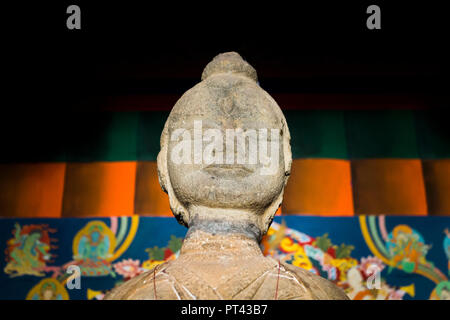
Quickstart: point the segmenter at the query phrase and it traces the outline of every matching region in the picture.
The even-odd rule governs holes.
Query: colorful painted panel
[[[261,245],[264,254],[308,270],[331,280],[344,289],[352,299],[450,299],[450,217],[399,217],[387,216],[331,217],[277,216]],[[1,219],[0,241],[2,248],[0,283],[0,299],[31,299],[35,300],[56,299],[102,299],[105,292],[164,261],[177,258],[186,230],[172,218],[131,216],[133,217],[40,219]],[[75,278],[78,274],[73,270],[80,270],[79,289]]]

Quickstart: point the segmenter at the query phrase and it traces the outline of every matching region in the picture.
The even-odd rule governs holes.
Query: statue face
[[[249,209],[260,214],[279,196],[284,186],[285,165],[284,160],[282,123],[274,109],[278,107],[256,83],[246,78],[227,75],[218,75],[207,79],[190,90],[181,98],[170,115],[168,126],[169,139],[167,159],[167,164],[170,181],[176,197],[187,208],[194,206],[205,206],[215,208]]]

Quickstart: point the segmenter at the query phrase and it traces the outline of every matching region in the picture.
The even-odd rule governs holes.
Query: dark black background
[[[199,80],[203,68],[217,53],[236,50],[257,69],[261,82],[269,92],[370,92],[443,93],[447,88],[444,68],[449,57],[448,40],[449,36],[448,17],[444,6],[427,2],[393,2],[297,1],[295,5],[281,2],[269,3],[257,2],[251,5],[243,2],[210,2],[202,4],[167,2],[163,5],[148,1],[142,3],[129,1],[112,2],[92,1],[47,1],[43,3],[23,4],[14,11],[19,14],[8,28],[8,36],[13,44],[3,49],[12,54],[8,65],[15,68],[18,85],[47,93],[49,101],[55,93],[61,94],[69,105],[83,95],[153,93],[172,93],[181,94]],[[366,26],[366,9],[369,4],[378,4],[381,8],[382,30],[368,30]],[[81,9],[82,30],[68,30],[66,26],[66,7],[71,4],[78,4]],[[12,11],[3,13],[8,16]]]
[[[39,141],[58,139],[57,134],[70,120],[67,112],[74,110],[95,110],[102,107],[98,102],[105,97],[112,99],[117,96],[171,94],[180,95],[199,81],[203,68],[216,54],[227,51],[237,51],[256,68],[262,87],[271,94],[284,93],[351,94],[397,94],[425,97],[428,108],[439,109],[438,120],[447,123],[448,89],[449,28],[448,13],[444,5],[430,2],[372,1],[349,2],[345,1],[246,2],[212,1],[200,4],[171,2],[95,1],[39,1],[15,3],[13,8],[2,7],[2,22],[7,25],[3,30],[4,75],[9,100],[3,99],[1,114],[0,134],[3,138],[2,151],[17,150],[17,145],[33,136]],[[81,7],[81,30],[68,30],[66,26],[67,8],[72,3]],[[381,30],[368,30],[366,26],[367,8],[372,3],[381,7]]]

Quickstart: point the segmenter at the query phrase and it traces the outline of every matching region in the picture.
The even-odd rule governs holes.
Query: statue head
[[[161,137],[161,149],[157,159],[159,181],[163,190],[168,193],[172,212],[180,223],[189,227],[208,219],[212,225],[219,220],[227,220],[232,229],[233,221],[237,221],[249,228],[259,237],[265,233],[282,201],[283,191],[290,173],[292,158],[290,146],[290,135],[286,121],[280,108],[271,96],[259,86],[255,69],[234,52],[219,54],[205,68],[202,75],[202,81],[186,92],[175,104],[165,124]]]

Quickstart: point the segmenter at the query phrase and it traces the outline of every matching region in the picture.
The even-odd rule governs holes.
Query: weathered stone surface
[[[282,200],[283,191],[289,177],[292,159],[290,147],[290,136],[286,121],[278,105],[257,83],[257,72],[234,51],[216,56],[206,67],[202,75],[202,81],[184,94],[175,105],[167,121],[161,137],[161,150],[158,156],[158,172],[161,186],[169,195],[171,209],[178,221],[189,228],[178,259],[159,265],[154,269],[128,281],[107,294],[106,299],[348,299],[344,292],[332,283],[303,269],[263,256],[258,242],[267,231]],[[170,159],[178,141],[171,138],[176,130],[182,128],[195,133],[193,122],[202,120],[203,129],[218,129],[224,131],[228,129],[278,129],[280,134],[278,152],[269,152],[273,162],[279,165],[269,174],[263,174],[264,163],[206,163],[176,163]],[[233,149],[237,159],[238,142]]]

